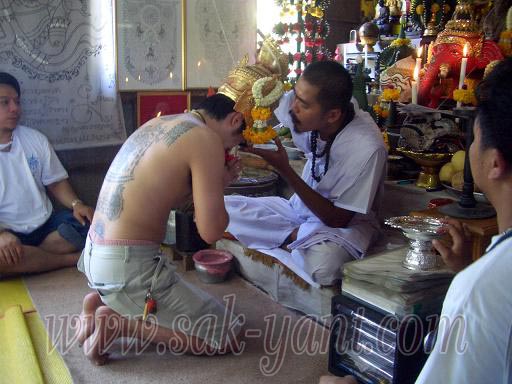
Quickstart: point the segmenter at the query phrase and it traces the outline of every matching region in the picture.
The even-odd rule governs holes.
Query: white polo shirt
[[[0,227],[23,233],[30,233],[39,227],[50,217],[53,207],[46,193],[45,186],[68,178],[68,175],[46,137],[41,133],[33,129],[20,125],[13,131],[13,142],[9,152],[0,152]]]

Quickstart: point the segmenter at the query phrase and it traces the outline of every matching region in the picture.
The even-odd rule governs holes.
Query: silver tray
[[[441,220],[429,217],[411,216],[397,216],[385,220],[385,224],[401,230],[409,242],[409,249],[402,265],[407,269],[423,271],[440,269],[443,265],[442,257],[435,251],[432,245],[432,240],[443,235],[446,226]]]
[[[244,167],[241,173],[239,178],[230,185],[230,187],[238,187],[243,186],[258,185],[270,183],[276,183],[278,180],[278,175],[270,170],[248,167]]]
[[[443,229],[445,225],[441,220],[429,217],[413,216],[397,216],[385,220],[385,224],[386,224],[394,228],[400,229],[405,232],[420,233],[431,234],[437,236],[439,235],[439,231]]]

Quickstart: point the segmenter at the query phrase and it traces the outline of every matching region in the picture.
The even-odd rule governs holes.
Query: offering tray
[[[440,187],[441,183],[439,177],[439,171],[442,165],[450,161],[453,154],[451,153],[439,153],[419,152],[406,149],[402,147],[398,147],[395,151],[413,160],[421,167],[421,171],[416,182],[416,186],[427,189],[436,189]]]
[[[442,257],[433,249],[432,240],[441,237],[444,233],[445,225],[441,220],[429,217],[411,216],[397,216],[385,220],[385,224],[401,230],[406,238],[409,240],[409,250],[402,265],[407,269],[424,271],[440,269],[443,265]]]

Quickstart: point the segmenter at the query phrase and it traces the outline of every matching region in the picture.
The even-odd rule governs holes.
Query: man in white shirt
[[[294,90],[283,97],[275,113],[280,122],[291,128],[294,144],[306,154],[307,160],[301,177],[290,166],[286,152],[277,138],[277,152],[250,147],[247,151],[261,156],[278,171],[295,193],[289,200],[278,197],[268,197],[254,198],[242,196],[226,196],[224,200],[231,219],[227,231],[248,247],[261,250],[277,248],[286,243],[295,264],[320,285],[331,285],[335,280],[340,279],[344,262],[363,257],[379,230],[377,210],[385,176],[387,154],[380,132],[369,114],[360,110],[351,102],[352,92],[352,82],[349,73],[340,65],[332,60],[310,64],[296,83]]]
[[[68,181],[68,175],[45,136],[38,131],[18,124],[21,115],[20,100],[20,87],[16,78],[5,72],[0,73],[0,276],[46,271],[76,265],[80,251],[84,245],[89,223],[92,219],[94,210],[79,199]],[[46,188],[64,206],[70,209],[55,213],[52,204],[47,195]]]
[[[498,64],[480,84],[477,91],[478,113],[473,129],[474,139],[469,151],[470,165],[474,181],[496,209],[498,226],[500,233],[492,238],[491,243],[482,257],[471,264],[471,251],[466,228],[454,219],[447,220],[449,233],[452,238],[452,246],[447,246],[439,241],[434,241],[434,246],[441,254],[446,264],[458,273],[452,282],[444,301],[434,348],[415,383],[476,383],[510,384],[512,380],[512,197],[512,57]],[[353,378],[345,377],[330,381],[324,377],[320,383],[352,383]]]

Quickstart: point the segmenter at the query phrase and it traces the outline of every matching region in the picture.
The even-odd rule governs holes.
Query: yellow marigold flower
[[[500,37],[504,39],[511,39],[512,37],[512,30],[505,30],[501,32]]]
[[[254,121],[255,120],[266,120],[270,118],[272,113],[273,112],[269,109],[271,108],[263,107],[253,107],[251,111],[251,115]]]
[[[431,7],[431,12],[433,13],[437,13],[440,9],[440,5],[436,3],[433,3]]]
[[[454,100],[463,104],[470,105],[468,104],[474,105],[478,104],[474,93],[472,90],[462,89],[457,89],[453,91],[453,98]]]
[[[386,101],[397,101],[400,95],[400,89],[396,88],[387,88],[383,90],[381,96],[381,100]]]
[[[408,46],[411,41],[410,39],[406,38],[397,38],[391,42],[390,46],[394,47],[401,46]]]
[[[277,132],[269,125],[263,132],[257,132],[251,128],[247,128],[242,132],[243,136],[246,141],[255,144],[261,144],[265,143],[269,141],[277,136]]]
[[[421,4],[416,7],[416,14],[420,15],[424,13],[425,8],[423,4]]]

